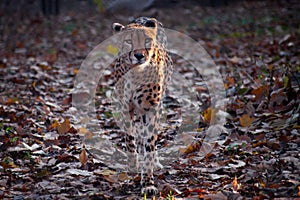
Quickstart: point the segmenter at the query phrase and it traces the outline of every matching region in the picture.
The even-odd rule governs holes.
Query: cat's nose
[[[134,55],[137,60],[140,60],[144,58],[144,55],[141,53],[135,53]]]

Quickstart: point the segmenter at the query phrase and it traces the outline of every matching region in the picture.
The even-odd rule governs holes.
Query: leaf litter
[[[177,136],[178,126],[192,122],[194,118],[181,120],[180,115],[181,110],[176,89],[173,96],[168,96],[164,101],[168,108],[167,113],[168,119],[159,135],[159,148],[169,150],[173,148],[170,144],[179,138],[182,142],[179,157],[155,172],[155,178],[161,193],[159,199],[167,199],[170,195],[175,199],[239,199],[244,198],[259,199],[282,198],[300,198],[300,170],[299,166],[300,124],[300,93],[299,26],[299,3],[285,1],[274,3],[264,2],[240,2],[217,8],[201,7],[187,2],[185,6],[186,13],[199,13],[179,18],[173,14],[182,12],[179,8],[151,8],[140,15],[147,15],[153,11],[166,27],[187,33],[196,40],[203,40],[202,44],[212,57],[222,73],[227,96],[226,127],[214,127],[213,131],[221,133],[214,144],[205,142],[204,138],[214,111],[210,106],[209,94],[205,85],[197,83],[194,72],[188,67],[189,63],[173,55],[176,70],[193,85],[198,96],[199,111],[201,115],[197,117],[198,129]],[[105,163],[84,141],[92,140],[96,143],[104,144],[95,140],[97,133],[86,127],[77,127],[71,107],[71,91],[81,63],[93,47],[111,35],[110,24],[117,20],[126,21],[126,15],[106,15],[96,12],[52,16],[52,21],[48,18],[27,13],[26,17],[22,17],[22,12],[11,15],[0,12],[1,23],[5,28],[2,37],[7,38],[2,44],[0,66],[0,172],[0,198],[39,199],[71,199],[75,198],[108,199],[143,199],[139,194],[140,176],[132,176],[126,173],[123,163]],[[97,121],[100,125],[103,135],[115,144],[114,153],[111,148],[102,149],[108,154],[123,157],[120,153],[124,148],[123,133],[117,129],[112,112],[106,100],[110,93],[112,81],[111,70],[106,70],[104,79],[99,82],[97,96]],[[111,45],[105,50],[114,56],[118,49]]]

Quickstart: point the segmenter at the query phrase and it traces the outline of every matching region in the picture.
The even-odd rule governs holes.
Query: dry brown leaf
[[[265,96],[266,98],[269,93],[269,87],[268,85],[264,85],[262,86],[261,86],[257,88],[252,90],[251,93],[251,94],[255,95],[255,101],[260,101],[264,99]]]
[[[77,74],[79,71],[79,69],[75,69],[73,70],[74,74]]]
[[[49,64],[43,63],[45,64],[41,63],[38,63],[37,66],[43,70],[50,70],[51,68],[51,66],[47,65]]]
[[[112,175],[106,175],[104,176],[103,176],[105,180],[111,183],[113,183],[117,181],[116,178],[116,176]]]
[[[226,82],[224,85],[225,89],[227,89],[232,86],[234,85],[235,81],[233,77],[226,77],[227,84]]]
[[[48,131],[54,129],[56,129],[58,125],[58,122],[55,120],[47,129]]]
[[[79,159],[82,165],[85,165],[87,163],[88,159],[88,158],[85,148],[83,148],[82,152],[80,154]]]
[[[240,183],[239,185],[237,179],[236,174],[232,183],[233,187],[234,188],[232,188],[234,192],[237,192],[240,187]]]
[[[246,127],[250,126],[252,122],[256,120],[257,119],[249,116],[251,115],[247,114],[242,115],[239,119],[240,123],[241,126]]]
[[[78,129],[78,134],[85,135],[86,140],[87,139],[91,139],[95,134],[92,132],[91,132],[87,129],[83,127],[82,127]]]
[[[217,110],[215,109],[211,109],[211,107],[210,107],[206,109],[203,113],[204,122],[208,124],[212,123],[211,122],[213,123],[213,121],[210,121],[216,119]]]
[[[12,159],[8,157],[6,157],[3,159],[4,160],[0,162],[0,164],[4,169],[11,168],[18,168],[18,166],[14,163]]]
[[[64,134],[66,133],[70,130],[71,126],[70,125],[70,121],[66,118],[63,123],[59,124],[58,123],[57,130],[59,134]]]
[[[212,111],[211,112],[211,107],[207,108],[203,113],[203,117],[205,122],[208,123],[209,123],[211,119],[211,115]]]
[[[125,181],[130,179],[127,174],[123,172],[124,173],[120,173],[118,176],[118,180],[121,181]]]
[[[196,151],[200,151],[199,150],[202,144],[202,140],[199,140],[198,142],[191,144],[190,144],[185,148],[179,148],[179,152],[182,153],[187,154],[192,153]]]
[[[117,172],[109,169],[105,169],[101,170],[96,170],[95,169],[94,174],[99,175],[106,176],[113,175],[117,174]]]

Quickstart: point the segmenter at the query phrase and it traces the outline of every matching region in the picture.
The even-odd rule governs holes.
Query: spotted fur
[[[115,89],[117,100],[120,104],[120,111],[122,118],[121,128],[126,132],[126,145],[128,157],[128,167],[130,171],[141,169],[142,175],[142,193],[158,193],[154,183],[153,171],[156,164],[159,163],[156,154],[156,145],[161,107],[161,100],[171,76],[172,68],[172,62],[170,57],[165,49],[166,43],[166,36],[163,29],[162,24],[153,18],[142,17],[125,26],[117,23],[113,23],[113,29],[116,33],[120,33],[120,44],[118,58],[114,67],[116,84]],[[139,155],[142,156],[142,162],[139,164]]]

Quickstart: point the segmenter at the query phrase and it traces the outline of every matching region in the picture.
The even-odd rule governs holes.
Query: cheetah
[[[154,167],[160,165],[156,154],[156,145],[158,132],[159,120],[161,115],[162,105],[161,101],[172,73],[173,67],[172,61],[165,48],[166,44],[166,36],[162,24],[154,18],[141,17],[136,19],[131,23],[125,26],[118,23],[113,23],[113,30],[115,34],[120,34],[119,49],[118,56],[114,65],[115,91],[116,99],[120,105],[121,127],[126,133],[125,137],[128,163],[128,168],[130,172],[137,170],[141,170],[141,176],[142,194],[157,194],[158,190],[155,186],[153,174]]]

